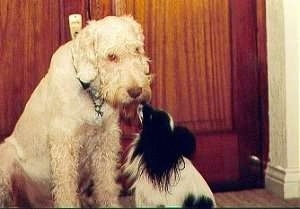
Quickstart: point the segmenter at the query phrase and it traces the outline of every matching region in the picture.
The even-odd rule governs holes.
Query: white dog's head
[[[128,16],[117,17],[115,16],[109,16],[97,21],[90,21],[88,25],[78,34],[74,40],[73,49],[73,53],[74,65],[77,73],[77,77],[80,81],[89,85],[98,91],[103,99],[112,106],[116,107],[125,106],[131,103],[138,103],[144,101],[149,101],[151,97],[151,90],[150,86],[152,77],[149,73],[149,68],[148,59],[145,55],[144,50],[144,37],[141,25],[136,22],[132,17]]]

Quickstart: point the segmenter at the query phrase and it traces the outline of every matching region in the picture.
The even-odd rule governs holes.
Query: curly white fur
[[[59,48],[52,57],[48,73],[41,81],[31,96],[11,136],[7,138],[4,143],[0,145],[0,207],[14,206],[18,203],[8,203],[11,195],[14,200],[14,192],[11,184],[19,178],[26,179],[26,187],[19,189],[27,199],[31,206],[40,207],[80,207],[80,182],[93,180],[94,184],[93,201],[95,206],[118,206],[118,200],[119,186],[115,183],[117,160],[120,149],[119,109],[133,102],[149,101],[151,94],[148,60],[144,54],[143,46],[144,38],[140,25],[129,16],[119,17],[110,16],[98,21],[91,21],[78,35],[75,40],[69,42]],[[89,83],[92,88],[97,90],[104,102],[101,108],[104,116],[98,116],[95,111],[93,100],[88,92],[82,88],[79,80],[84,83]],[[53,201],[35,201],[41,197],[47,197],[53,195]]]

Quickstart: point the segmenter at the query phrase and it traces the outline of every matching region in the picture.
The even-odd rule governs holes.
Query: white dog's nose
[[[127,91],[130,97],[135,98],[137,98],[142,92],[142,88],[140,87],[134,87],[127,90]]]

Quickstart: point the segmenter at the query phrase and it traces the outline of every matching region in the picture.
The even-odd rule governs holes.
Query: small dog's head
[[[182,156],[189,157],[195,152],[195,140],[194,136],[187,128],[174,125],[174,122],[170,114],[162,110],[155,109],[148,104],[139,106],[138,110],[138,114],[142,124],[142,130],[138,139],[133,154],[133,158],[140,156],[141,162],[140,168],[144,169],[150,177],[151,181],[161,189],[167,189],[169,184],[169,180],[172,174],[177,174],[181,168],[182,164]]]
[[[128,16],[117,17],[115,16],[109,16],[97,21],[90,21],[88,25],[78,33],[73,42],[73,51],[74,66],[77,72],[77,78],[83,83],[87,83],[93,88],[98,90],[104,100],[111,105],[115,107],[125,106],[131,103],[139,103],[143,101],[149,101],[151,97],[151,90],[150,86],[152,77],[149,73],[149,59],[145,56],[144,47],[144,37],[141,25],[136,22],[132,17]]]

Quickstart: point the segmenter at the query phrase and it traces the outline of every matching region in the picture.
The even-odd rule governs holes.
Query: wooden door
[[[261,77],[261,71],[265,70],[264,37],[264,1],[242,0],[124,0],[120,1],[115,0],[115,10],[117,15],[132,14],[143,26],[146,40],[146,50],[151,60],[151,71],[155,74],[152,104],[168,111],[172,114],[178,124],[189,127],[197,136],[197,151],[193,159],[194,164],[215,190],[256,187],[263,185],[262,164],[263,126],[265,122],[262,117],[263,104],[261,98],[266,93],[266,89],[262,89],[260,83],[266,83],[266,77]]]
[[[46,74],[52,54],[58,46],[70,39],[68,27],[68,15],[74,13],[82,13],[84,21],[90,19],[98,19],[106,15],[115,14],[131,14],[143,25],[146,38],[146,49],[151,61],[151,70],[156,76],[153,86],[153,104],[169,111],[180,124],[187,126],[197,135],[198,150],[194,157],[194,164],[215,189],[250,187],[262,185],[262,168],[250,159],[251,154],[265,161],[267,153],[262,151],[264,144],[267,148],[266,131],[267,124],[262,119],[267,118],[266,103],[266,93],[267,89],[265,60],[264,1],[258,0],[147,0],[42,0],[0,0],[1,41],[0,52],[0,140],[10,134],[30,95],[42,77]]]

